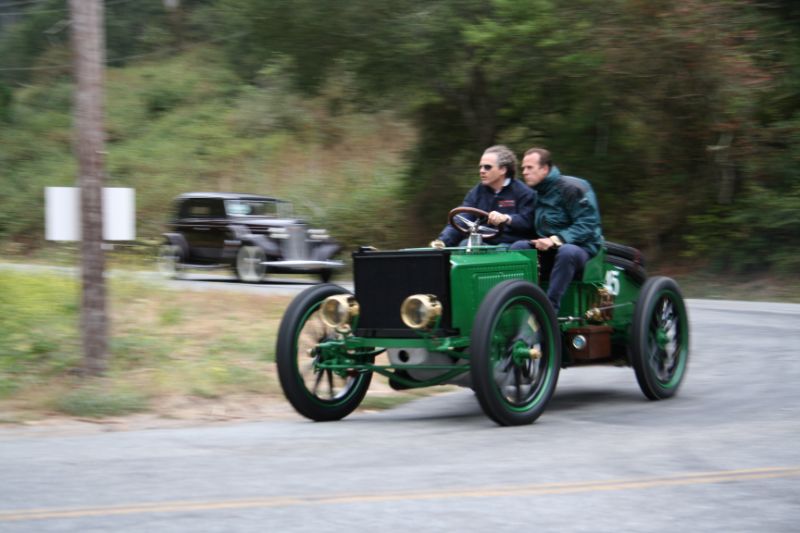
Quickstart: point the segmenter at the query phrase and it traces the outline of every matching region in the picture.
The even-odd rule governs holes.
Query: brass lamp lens
[[[337,295],[326,298],[323,302],[321,308],[321,316],[322,320],[328,327],[339,328],[349,324],[353,318],[357,316],[359,311],[359,307],[354,297],[350,295]]]
[[[441,304],[434,295],[418,294],[407,297],[401,307],[401,317],[404,323],[409,327],[415,329],[420,329],[429,327],[435,324],[442,311]]]

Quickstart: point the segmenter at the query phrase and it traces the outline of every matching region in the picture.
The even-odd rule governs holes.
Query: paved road
[[[647,402],[639,392],[632,371],[626,368],[585,368],[564,370],[555,396],[545,414],[531,427],[499,428],[483,416],[469,390],[425,399],[387,412],[358,414],[337,423],[312,423],[300,418],[223,426],[83,434],[34,433],[11,429],[0,429],[0,531],[226,532],[241,531],[292,532],[433,531],[550,532],[688,531],[796,532],[800,521],[800,305],[691,300],[689,306],[693,337],[689,372],[679,396],[666,402]]]
[[[319,281],[307,276],[297,276],[273,274],[268,276],[262,283],[240,283],[234,276],[217,273],[192,272],[192,273],[183,274],[181,278],[172,280],[165,279],[159,274],[139,273],[138,276],[151,280],[156,283],[161,283],[172,289],[201,291],[212,290],[218,290],[242,292],[256,294],[294,295],[309,287],[319,283]],[[353,283],[349,281],[335,279],[331,281],[353,291]]]

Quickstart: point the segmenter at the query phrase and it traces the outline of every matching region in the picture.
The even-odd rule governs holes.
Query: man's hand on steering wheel
[[[505,221],[508,216],[495,211],[488,213],[482,210],[470,207],[459,207],[450,211],[448,218],[450,225],[463,234],[468,235],[473,231],[480,235],[485,239],[490,239],[496,236],[500,232]],[[492,214],[496,215],[496,219],[501,223],[496,226],[488,221]],[[483,224],[492,224],[488,226]]]
[[[511,216],[507,214],[501,213],[497,211],[491,211],[488,215],[488,220],[487,220],[489,224],[498,227],[507,224],[511,223]]]

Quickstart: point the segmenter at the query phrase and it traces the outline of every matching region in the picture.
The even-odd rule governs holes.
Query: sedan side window
[[[181,208],[181,218],[211,218],[224,217],[224,210],[221,201],[216,199],[211,199],[200,198],[187,201]]]

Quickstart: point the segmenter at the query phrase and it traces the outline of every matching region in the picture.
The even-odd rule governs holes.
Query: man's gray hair
[[[517,169],[517,159],[513,151],[504,145],[495,145],[485,150],[484,154],[490,154],[488,153],[496,154],[498,166],[506,168],[506,177],[513,179],[515,178]]]

